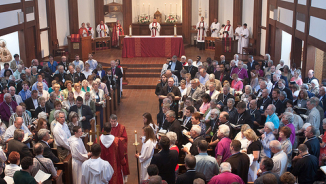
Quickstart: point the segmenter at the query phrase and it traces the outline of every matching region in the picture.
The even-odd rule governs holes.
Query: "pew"
[[[112,113],[112,108],[111,104],[112,98],[109,96],[107,96],[106,101],[106,111],[104,111],[105,115],[107,119],[107,122],[109,122],[110,116]]]
[[[63,183],[68,184],[68,183],[72,183],[72,156],[70,153],[65,159],[63,162],[56,163],[53,165],[59,169],[57,170],[62,170],[63,172]]]
[[[57,170],[57,172],[58,178],[54,179],[52,177],[52,184],[63,184],[63,179],[62,178],[63,174],[63,170]]]

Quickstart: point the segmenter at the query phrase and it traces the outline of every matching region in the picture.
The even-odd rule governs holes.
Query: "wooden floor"
[[[97,53],[93,58],[105,66],[108,66],[111,60],[120,59],[122,67],[129,67],[127,72],[134,73],[138,71],[143,74],[144,68],[154,68],[155,72],[154,77],[139,75],[142,77],[127,77],[129,84],[124,86],[122,99],[117,113],[118,118],[118,122],[126,126],[128,137],[128,155],[131,175],[128,178],[128,183],[131,184],[137,183],[137,170],[135,154],[135,146],[132,145],[135,140],[134,131],[138,131],[138,137],[142,135],[143,122],[142,117],[143,113],[147,112],[151,113],[154,120],[156,123],[156,116],[158,112],[158,99],[153,88],[151,89],[135,89],[141,86],[156,86],[160,78],[158,74],[163,65],[166,61],[166,58],[121,58],[121,50],[113,49],[107,52]],[[202,62],[208,57],[214,58],[214,51],[200,51],[193,47],[185,49],[187,58],[195,60],[198,54],[202,57]],[[140,144],[137,149],[140,153],[141,148]]]

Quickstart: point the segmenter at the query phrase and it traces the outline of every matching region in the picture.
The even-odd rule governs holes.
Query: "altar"
[[[171,57],[175,54],[178,58],[179,57],[186,54],[185,53],[183,42],[183,37],[181,36],[159,36],[155,37],[147,36],[125,36],[124,41],[122,52],[122,57],[124,58],[143,57]]]

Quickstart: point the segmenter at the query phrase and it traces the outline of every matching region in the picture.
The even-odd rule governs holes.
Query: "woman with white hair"
[[[96,111],[100,112],[101,130],[103,126],[103,109],[106,105],[106,101],[104,93],[105,92],[101,89],[99,89],[99,83],[95,81],[92,84],[93,89],[92,89],[90,93],[91,95],[91,99],[95,102],[96,110]]]
[[[246,85],[245,88],[245,93],[243,93],[241,97],[241,101],[243,101],[247,104],[249,102],[248,99],[250,94],[252,94],[252,87],[250,85]]]
[[[283,69],[284,65],[284,60],[281,59],[279,63],[276,67],[276,70],[280,70]]]
[[[179,149],[175,144],[177,140],[177,134],[174,132],[171,131],[169,132],[165,135],[169,138],[170,142],[170,150],[176,150],[178,153],[179,155]],[[179,166],[177,163],[175,170],[175,176],[177,176],[179,171]]]
[[[91,91],[90,90],[89,84],[87,80],[86,79],[82,81],[82,85],[81,90],[86,93],[87,92]]]
[[[221,82],[219,80],[215,79],[215,75],[213,74],[209,74],[209,79],[210,80],[206,81],[205,86],[206,90],[209,90],[209,85],[213,83],[214,85],[215,83],[216,89],[217,91],[221,91],[222,87]]]
[[[262,154],[262,156],[266,156],[270,158],[271,158],[271,150],[269,146],[270,142],[273,140],[275,140],[275,137],[273,133],[274,128],[274,124],[271,122],[266,122],[264,128],[264,132],[265,130],[264,134],[262,134],[261,138],[261,142],[263,147]]]
[[[312,93],[316,96],[318,96],[319,92],[319,84],[317,79],[313,79],[312,81],[311,79],[311,87],[309,91]]]

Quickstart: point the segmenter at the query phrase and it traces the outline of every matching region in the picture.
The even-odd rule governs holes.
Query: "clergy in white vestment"
[[[105,37],[109,35],[109,30],[106,24],[105,25],[103,21],[101,21],[99,25],[98,25],[96,29],[98,34],[98,37]]]
[[[87,153],[83,142],[81,138],[79,138],[83,135],[82,128],[78,126],[74,126],[73,129],[73,131],[75,135],[70,137],[68,140],[69,145],[71,149],[72,159],[72,178],[73,184],[80,184],[82,180],[82,175],[80,174],[82,171],[82,165],[84,161],[86,161],[91,154],[92,153]]]
[[[241,45],[240,54],[247,54],[242,52],[244,51],[242,51],[244,47],[248,47],[249,43],[249,28],[248,30],[247,25],[245,22],[243,25],[243,28],[240,35],[241,37]]]
[[[56,117],[56,122],[54,127],[53,130],[53,134],[56,147],[57,146],[58,157],[62,163],[67,155],[68,156],[70,149],[69,143],[68,142],[68,138],[70,138],[71,134],[69,129],[66,123],[65,122],[65,112],[61,110],[56,114],[55,119]]]
[[[242,31],[242,27],[240,23],[239,22],[236,29],[235,30],[235,34],[234,32],[235,36],[235,40],[238,40],[238,50],[237,48],[238,53],[241,53],[240,49],[241,51],[241,41],[242,37],[240,36]]]
[[[231,24],[230,25],[230,20],[227,20],[227,25],[225,25],[223,34],[223,38],[229,38],[229,37],[233,39],[233,28]]]
[[[214,22],[212,23],[210,28],[211,30],[211,37],[219,37],[220,25],[220,23],[216,20],[218,19],[214,18]]]
[[[82,179],[81,184],[92,184],[90,183],[99,184],[108,184],[111,179],[114,173],[114,171],[110,164],[106,161],[100,158],[101,152],[101,146],[98,144],[93,144],[91,147],[91,155],[92,155],[90,159],[85,161],[82,165]]]
[[[152,23],[149,24],[149,28],[151,32],[151,36],[153,37],[158,36],[160,36],[160,29],[161,27],[159,23],[158,23],[156,18],[154,18]]]
[[[200,50],[205,50],[205,41],[206,33],[208,30],[208,26],[207,22],[204,22],[204,17],[201,17],[201,21],[198,22],[196,26],[197,32],[197,43]]]
[[[90,26],[90,23],[86,23],[86,28],[88,32],[89,36],[91,36],[92,39],[94,39],[94,28]]]
[[[224,34],[223,35],[225,24],[222,24],[221,28],[219,32],[219,38],[223,38]]]

